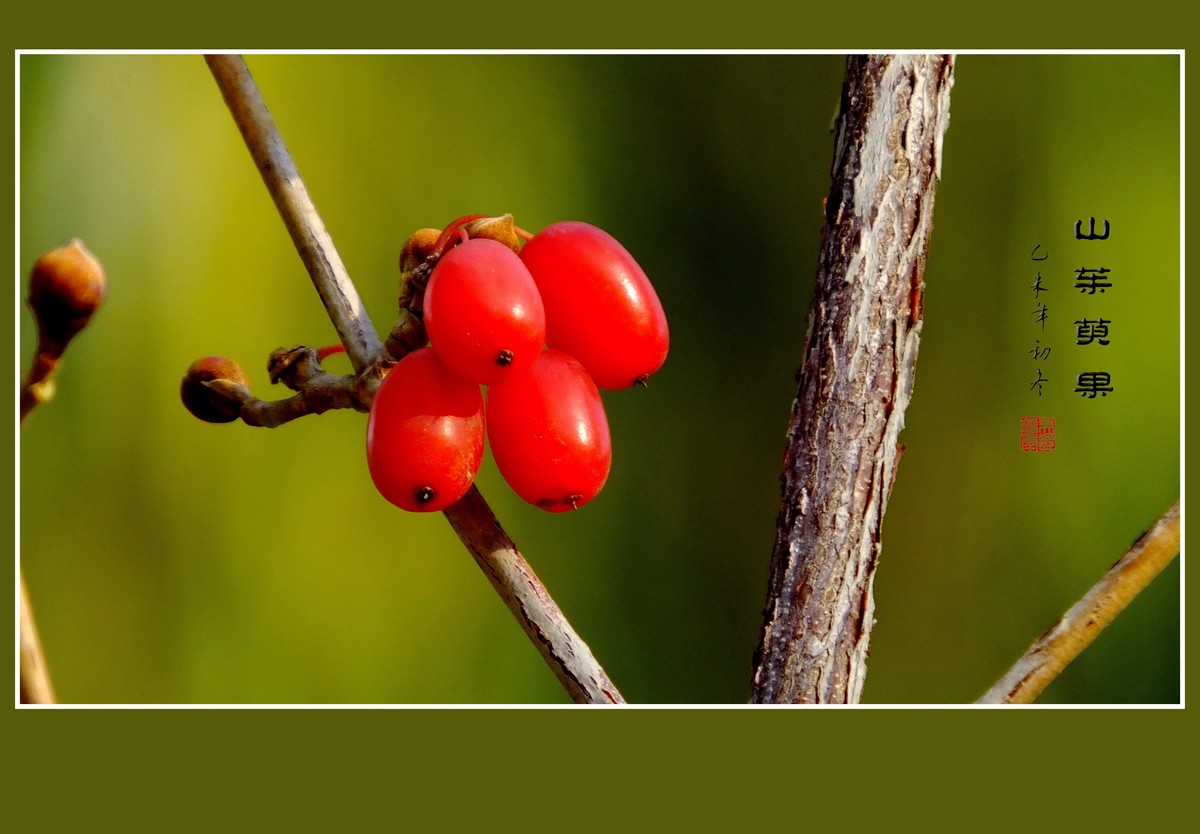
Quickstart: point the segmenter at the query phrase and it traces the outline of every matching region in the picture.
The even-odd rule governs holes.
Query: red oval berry
[[[528,502],[555,513],[579,508],[597,495],[608,477],[612,454],[609,427],[598,389],[584,367],[567,353],[546,348],[526,373],[512,376],[489,388],[487,398],[487,430],[497,467],[515,492]]]
[[[516,253],[502,244],[489,239],[477,238],[468,240],[450,250],[439,259],[431,274],[424,298],[424,320],[431,345],[451,369],[465,378],[483,384],[492,384],[507,375],[519,373],[533,364],[545,341],[545,315],[542,301],[532,277]]]
[[[484,445],[484,403],[478,385],[451,373],[431,348],[423,348],[406,355],[385,376],[376,393],[368,418],[366,450],[369,471],[378,491],[390,502],[408,511],[439,511],[461,498],[471,486],[482,460]]]
[[[656,292],[640,266],[622,245],[604,230],[583,222],[565,221],[549,225],[530,239],[521,250],[520,257],[530,271],[541,294],[546,313],[548,345],[573,355],[586,367],[600,388],[619,389],[643,382],[663,365],[668,351],[669,337],[666,317]]]

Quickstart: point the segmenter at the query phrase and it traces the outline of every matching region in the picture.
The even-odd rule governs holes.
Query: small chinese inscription
[[[1050,293],[1050,288],[1046,284],[1041,272],[1037,271],[1030,287],[1036,306],[1031,312],[1040,332],[1044,333],[1049,315],[1049,306],[1040,297],[1042,293]],[[1043,373],[1040,363],[1048,359],[1051,351],[1050,347],[1043,346],[1040,339],[1035,339],[1032,347],[1026,351],[1036,363],[1036,377],[1029,383],[1029,389],[1041,397],[1043,393],[1043,388],[1049,380]],[[1030,261],[1039,262],[1048,260],[1049,253],[1038,254],[1041,247],[1040,242],[1031,250]]]
[[[1122,276],[1114,274],[1111,262],[1106,263],[1091,256],[1105,247],[1093,247],[1084,243],[1090,254],[1085,265],[1074,268],[1073,288],[1085,297],[1079,301],[1086,312],[1072,321],[1075,348],[1072,353],[1082,357],[1086,351],[1088,359],[1080,364],[1087,370],[1071,369],[1074,379],[1074,392],[1088,400],[1106,397],[1115,391],[1112,375],[1095,359],[1105,355],[1113,337],[1113,321],[1102,308],[1107,292],[1122,281]],[[1061,269],[1047,269],[1051,254],[1038,242],[1030,253],[1030,260],[1036,264],[1026,275],[1032,274],[1028,286],[1033,302],[1028,309],[1035,331],[1031,346],[1027,341],[1024,351],[1033,360],[1028,364],[1027,389],[1040,398],[1049,388],[1050,376],[1048,372],[1052,348],[1046,341],[1052,342],[1055,333],[1067,326],[1051,316],[1051,290],[1057,276],[1066,277]],[[1056,419],[1045,416],[1021,417],[1020,448],[1026,452],[1049,452],[1056,448],[1055,434]],[[1104,241],[1110,238],[1112,227],[1109,220],[1088,217],[1086,232],[1082,218],[1074,222],[1074,236],[1077,241]]]

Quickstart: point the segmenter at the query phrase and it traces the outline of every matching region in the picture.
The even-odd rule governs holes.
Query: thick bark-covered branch
[[[880,550],[880,526],[902,448],[896,444],[912,389],[922,317],[923,277],[953,78],[953,56],[909,55],[850,56],[843,88],[815,294],[810,308],[805,353],[789,428],[776,537],[760,642],[755,658],[751,699],[755,703],[855,703],[860,699],[873,616],[872,582]]]

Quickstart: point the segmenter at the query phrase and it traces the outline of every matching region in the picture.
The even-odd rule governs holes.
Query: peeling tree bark
[[[849,57],[844,82],[816,288],[809,315],[805,352],[789,429],[782,484],[782,497],[760,643],[755,655],[751,701],[757,703],[856,703],[860,700],[873,615],[872,582],[880,551],[880,526],[902,448],[896,444],[912,389],[922,318],[923,277],[953,80],[953,56],[874,55]]]

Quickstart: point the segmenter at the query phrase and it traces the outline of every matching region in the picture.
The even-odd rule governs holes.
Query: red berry
[[[497,467],[514,491],[527,502],[556,513],[576,509],[596,496],[608,478],[612,453],[608,423],[598,389],[584,367],[567,353],[546,348],[526,374],[514,375],[489,388],[487,398],[487,430]]]
[[[643,382],[665,362],[669,341],[667,320],[656,293],[641,267],[621,244],[605,231],[584,222],[566,221],[549,225],[526,242],[519,255],[536,281],[545,307],[548,345],[571,354],[585,366],[600,388],[619,389]]]
[[[533,363],[545,342],[545,312],[536,284],[516,253],[494,240],[474,238],[454,247],[441,257],[432,271],[424,299],[424,320],[430,342],[446,364],[459,375],[482,384],[491,384],[506,376],[519,374]]]
[[[369,471],[378,491],[390,502],[408,511],[439,511],[461,498],[471,486],[482,459],[484,444],[484,403],[478,385],[451,373],[431,348],[422,348],[407,355],[386,374],[376,393],[368,418],[366,451]]]

